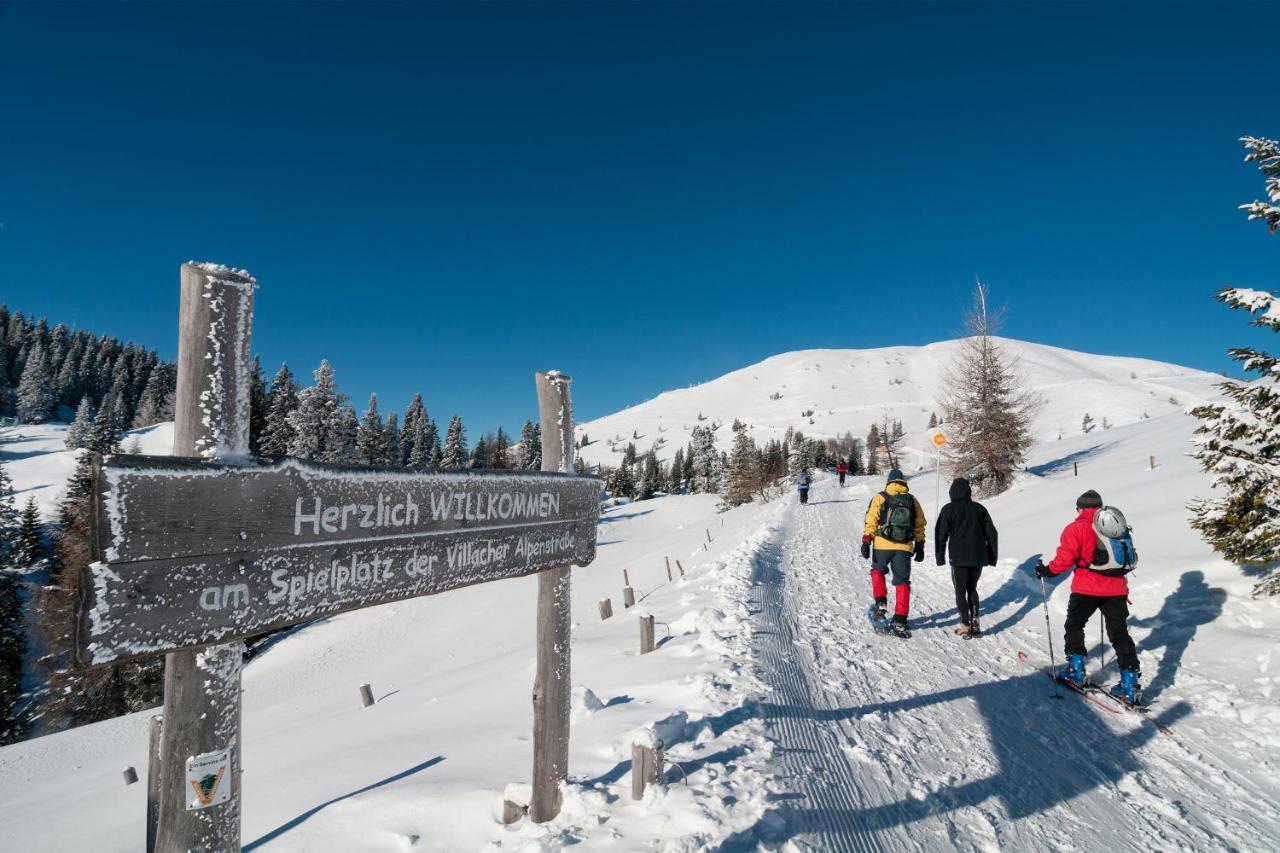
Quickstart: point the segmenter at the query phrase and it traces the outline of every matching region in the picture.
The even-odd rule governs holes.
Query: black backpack
[[[891,495],[887,492],[882,492],[884,499],[881,507],[878,534],[889,541],[900,544],[913,543],[915,536],[915,498],[909,493]]]

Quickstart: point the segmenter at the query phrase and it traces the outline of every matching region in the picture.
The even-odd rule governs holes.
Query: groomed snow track
[[[1018,648],[1026,648],[1037,662],[1044,653],[1038,589],[1012,562],[987,571],[982,582],[986,636],[969,642],[958,638],[949,572],[929,561],[913,564],[912,639],[875,635],[864,617],[869,594],[865,563],[857,554],[861,523],[874,483],[854,481],[843,491],[829,481],[816,485],[809,506],[789,506],[754,556],[752,597],[754,665],[766,691],[743,712],[762,719],[774,750],[768,760],[770,809],[754,827],[729,839],[720,850],[788,849],[851,851],[890,850],[1229,850],[1272,849],[1280,814],[1270,790],[1241,774],[1229,737],[1187,722],[1192,710],[1184,701],[1156,705],[1156,717],[1174,729],[1167,735],[1135,716],[1104,714],[1070,693],[1055,701],[1050,680],[1016,661]]]

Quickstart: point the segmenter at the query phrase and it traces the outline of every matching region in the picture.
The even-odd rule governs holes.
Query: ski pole
[[[1099,644],[1100,670],[1105,668],[1105,654],[1104,635],[1105,617],[1101,617],[1100,622],[1100,639]]]
[[[1053,680],[1056,700],[1062,698],[1058,687],[1056,669],[1056,661],[1054,655],[1052,640],[1052,632],[1047,604],[1047,595],[1045,581],[1041,576],[1040,581],[1042,592],[1042,603],[1045,615],[1046,623],[1046,630],[1051,662],[1051,676]]]

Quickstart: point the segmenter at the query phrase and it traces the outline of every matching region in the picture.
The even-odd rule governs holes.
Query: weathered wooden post
[[[641,614],[639,619],[640,629],[640,654],[646,654],[652,652],[655,647],[654,635],[655,633],[655,617],[651,614]]]
[[[624,581],[624,587],[630,586],[628,570],[625,568],[623,569]]]
[[[375,700],[370,684],[362,684],[359,689],[360,691],[363,707],[369,707],[375,704]]]
[[[646,786],[661,782],[663,767],[663,742],[650,730],[645,730],[638,741],[633,742],[631,775],[633,800],[642,800]]]
[[[1149,466],[1152,471],[1156,467],[1154,454],[1149,457]]]
[[[1073,476],[1078,476],[1078,462],[1073,462]]]
[[[669,557],[664,557],[666,571],[668,578],[669,582],[673,580],[672,570]]]
[[[164,704],[160,749],[160,790],[156,850],[201,852],[240,851],[241,673],[244,645],[238,640],[230,643],[170,652],[165,657]],[[255,282],[249,274],[217,265],[188,263],[181,267],[180,327],[173,455],[231,461],[248,457],[251,368],[250,348]],[[193,506],[192,513],[208,510]]]
[[[635,605],[635,597],[633,588],[629,586],[623,588],[623,598],[624,608],[629,608]]]
[[[681,577],[685,577],[685,571],[683,568],[681,561],[677,559],[676,564],[679,571]]]
[[[599,601],[599,607],[600,617],[602,621],[607,620],[613,616],[611,601],[609,598],[604,598]]]
[[[534,822],[545,822],[557,817],[561,806],[560,784],[568,777],[569,719],[571,706],[570,659],[571,624],[570,613],[570,568],[568,564],[539,572],[536,639],[537,661],[533,695],[534,717],[534,756],[529,815]],[[542,471],[571,473],[573,469],[573,416],[570,390],[571,378],[556,371],[535,373],[542,435]]]
[[[147,797],[146,853],[156,853],[156,835],[158,827],[160,780],[160,742],[163,719],[161,715],[153,715],[149,721],[148,757]]]
[[[125,785],[130,785],[139,781],[138,773],[133,766],[128,766],[123,769],[122,774]]]

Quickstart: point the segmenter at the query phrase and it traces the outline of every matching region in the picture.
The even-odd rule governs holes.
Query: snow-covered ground
[[[909,466],[927,465],[932,446],[926,428],[931,414],[941,414],[939,399],[946,370],[960,345],[954,340],[921,346],[868,349],[806,350],[781,354],[699,385],[666,392],[646,402],[578,426],[578,435],[586,434],[590,442],[578,452],[588,463],[615,466],[629,441],[642,453],[653,448],[664,462],[688,444],[693,426],[723,423],[716,435],[719,448],[728,451],[733,437],[728,425],[736,418],[743,421],[758,444],[781,438],[790,426],[812,437],[834,437],[848,432],[863,439],[873,422],[888,418],[902,421],[907,434],[903,445]],[[1006,352],[1018,360],[1026,384],[1042,393],[1045,404],[1035,419],[1034,437],[1045,440],[1080,434],[1084,413],[1090,413],[1101,432],[1103,419],[1117,426],[1178,411],[1216,395],[1218,376],[1198,370],[1144,359],[1097,355],[1009,339],[999,339]]]
[[[913,637],[906,641],[870,634],[864,613],[870,591],[856,545],[867,500],[883,483],[862,478],[843,490],[824,478],[805,509],[793,497],[718,514],[712,496],[669,497],[610,509],[601,519],[599,560],[573,574],[575,719],[569,785],[562,817],[544,826],[502,827],[499,817],[504,786],[529,780],[534,580],[511,580],[335,617],[296,631],[249,664],[245,673],[244,849],[275,851],[531,850],[874,849],[1093,849],[1270,850],[1280,845],[1280,698],[1277,694],[1280,601],[1248,598],[1253,579],[1213,554],[1187,526],[1186,501],[1206,488],[1206,479],[1185,455],[1194,421],[1181,413],[1153,414],[1151,419],[1039,444],[1014,490],[987,503],[1001,531],[1001,563],[983,576],[985,638],[959,640],[948,571],[928,561],[914,566]],[[1051,681],[1018,661],[1017,650],[1048,666],[1044,616],[1030,565],[1053,548],[1080,492],[1093,487],[1128,515],[1143,562],[1131,579],[1133,623],[1148,692],[1167,734],[1135,716],[1104,713],[1071,694],[1054,701]],[[144,767],[146,712],[0,749],[0,848],[20,850],[139,850],[143,832],[143,785],[122,785],[122,766]],[[646,727],[654,727],[688,775],[634,803],[628,785],[630,743]],[[637,618],[620,606],[623,568],[659,622],[660,649],[639,657]],[[1058,659],[1069,581],[1050,584],[1052,636]],[[930,517],[936,514],[934,474],[925,471],[911,480]],[[0,434],[0,452],[22,488],[35,488],[9,453],[23,444]],[[663,556],[682,561],[687,577],[667,583]],[[372,683],[379,704],[361,709],[357,687]],[[615,618],[600,622],[596,602],[612,597]],[[1116,676],[1109,647],[1102,679]]]

